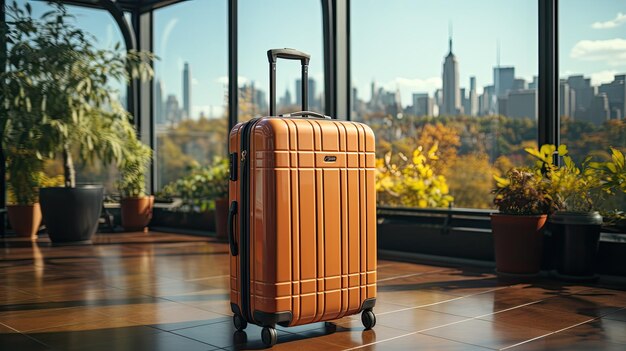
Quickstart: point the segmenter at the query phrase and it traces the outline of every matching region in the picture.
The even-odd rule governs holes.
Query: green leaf
[[[617,168],[615,164],[609,162],[605,164],[607,165],[606,166],[611,172],[616,173],[617,173]]]

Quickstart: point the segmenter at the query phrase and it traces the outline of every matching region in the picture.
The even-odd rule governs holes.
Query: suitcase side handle
[[[235,241],[234,224],[234,219],[237,212],[237,202],[233,201],[230,206],[228,216],[228,235],[229,239],[230,251],[232,256],[238,256],[238,249],[237,245]]]
[[[295,60],[300,60],[302,69],[301,75],[302,106],[302,110],[304,111],[308,110],[308,68],[310,57],[310,55],[294,49],[286,48],[281,49],[272,49],[267,51],[268,61],[269,59],[270,81],[269,114],[271,116],[275,116],[276,110],[276,62],[278,58],[281,58]]]
[[[299,112],[295,112],[279,115],[279,117],[305,117],[310,116],[323,119],[331,119],[331,117],[326,115],[311,111],[297,111]]]

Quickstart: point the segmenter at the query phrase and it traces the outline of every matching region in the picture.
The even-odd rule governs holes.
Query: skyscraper
[[[183,118],[191,118],[191,74],[189,65],[186,61],[184,64],[183,77],[183,110],[184,114]]]
[[[480,97],[479,102],[480,105],[479,112],[480,115],[492,115],[497,113],[497,101],[495,95],[495,89],[493,85],[484,86],[483,93]]]
[[[475,76],[471,76],[470,79],[469,103],[469,109],[464,113],[474,116],[478,115],[478,96],[476,90],[476,80]]]
[[[587,121],[599,125],[610,119],[610,110],[608,97],[606,93],[599,93],[593,97],[590,106],[589,110],[586,116],[585,121]]]
[[[538,101],[537,90],[533,89],[528,89],[526,90],[513,91],[508,94],[506,101],[506,111],[500,113],[511,118],[529,118],[535,120],[537,119]],[[498,99],[500,105],[500,98],[499,100]]]
[[[559,116],[563,117],[564,116],[572,116],[570,106],[571,108],[570,95],[570,87],[565,79],[561,79],[559,86]]]
[[[626,110],[626,75],[623,74],[619,75],[615,75],[613,82],[601,84],[598,90],[600,94],[601,93],[605,93],[607,95],[610,111],[611,119],[620,119],[624,118]]]
[[[179,104],[177,99],[174,94],[170,94],[167,98],[165,105],[165,118],[166,122],[174,124],[180,122],[181,118],[181,112],[182,112],[179,108]]]
[[[596,93],[596,88],[591,85],[590,78],[585,78],[581,75],[576,75],[567,77],[567,83],[571,90],[575,91],[575,108],[570,112],[575,120],[587,120],[591,117],[588,116],[592,102]],[[600,106],[602,102],[600,100],[597,105]],[[595,110],[601,109],[600,107]]]
[[[526,83],[525,79],[521,78],[515,78],[513,81],[512,87],[511,91],[517,91],[526,90]]]
[[[499,67],[494,67],[494,84],[496,91],[497,97],[502,97],[506,96],[507,92],[513,89],[514,84],[515,68],[513,67]]]
[[[455,56],[452,51],[452,37],[449,38],[449,52],[444,61],[443,68],[443,99],[442,110],[440,111],[440,115],[457,115],[463,112],[460,93],[459,82],[459,75],[458,64]]]
[[[161,80],[157,80],[155,86],[155,118],[157,124],[164,124],[165,122],[164,106],[163,95],[163,89]]]
[[[466,110],[468,113],[470,109],[469,106],[469,102],[468,95],[466,91],[466,88],[460,88],[461,104],[462,107],[465,114]]]
[[[413,103],[413,114],[417,116],[433,116],[433,111],[434,103],[433,98],[429,97],[428,93],[412,93]]]

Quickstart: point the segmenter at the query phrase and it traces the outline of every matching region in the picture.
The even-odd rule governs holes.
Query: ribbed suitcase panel
[[[250,307],[252,311],[274,312],[291,311],[293,319],[289,325],[296,325],[339,318],[357,312],[365,299],[375,297],[376,261],[376,233],[374,175],[375,164],[373,134],[357,123],[308,119],[286,119],[270,118],[262,120],[255,126],[251,141],[250,228],[250,276],[251,292]],[[231,259],[231,300],[239,305],[237,274],[239,260]]]

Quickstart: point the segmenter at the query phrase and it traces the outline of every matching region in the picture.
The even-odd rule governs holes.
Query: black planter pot
[[[101,214],[103,199],[103,187],[100,185],[80,185],[75,188],[56,187],[40,189],[40,200],[43,218],[43,221],[47,227],[50,240],[55,244],[86,244],[91,243],[91,238],[97,229],[98,223]]]
[[[583,213],[563,212],[558,212],[550,218],[550,227],[552,234],[552,242],[554,253],[554,264],[557,274],[566,279],[580,279],[582,280],[595,278],[598,249],[602,218],[598,212]]]

